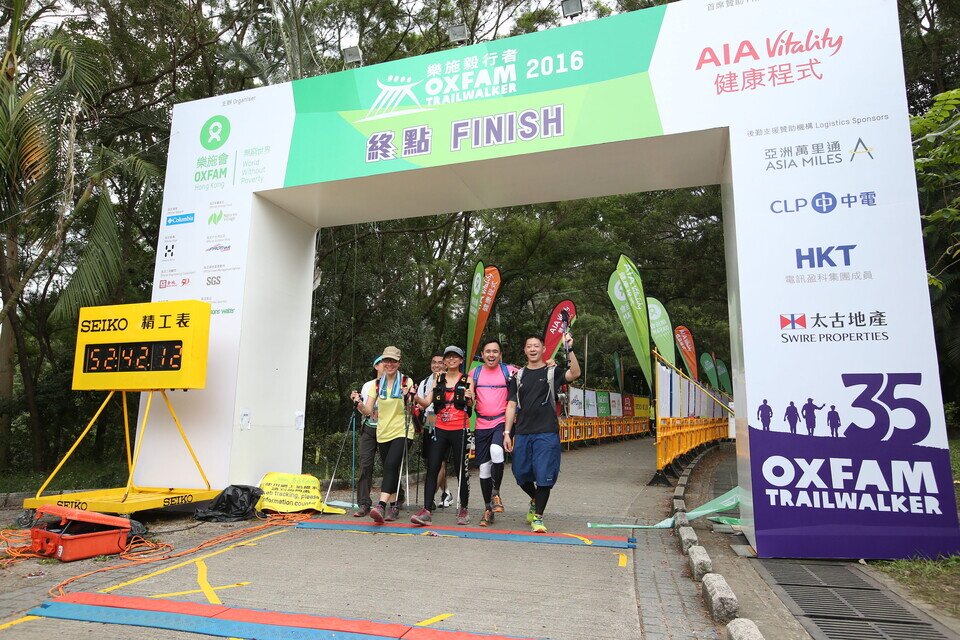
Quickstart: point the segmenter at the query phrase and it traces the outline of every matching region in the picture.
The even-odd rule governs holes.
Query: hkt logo
[[[874,207],[877,203],[876,191],[859,192],[859,194],[849,193],[843,195],[838,198],[833,193],[824,191],[816,194],[809,198],[800,197],[791,199],[774,200],[770,205],[770,211],[776,214],[791,213],[800,213],[809,207],[813,211],[820,214],[828,214],[834,211],[840,204],[845,205],[848,210],[858,206]]]
[[[825,248],[821,247],[813,247],[806,249],[796,248],[796,261],[797,269],[803,269],[806,262],[809,268],[836,267],[838,266],[830,254],[835,251],[843,255],[843,266],[851,266],[851,262],[850,253],[858,246],[854,244],[852,245],[846,245],[830,246]]]
[[[780,314],[780,328],[781,330],[785,329],[794,330],[807,327],[805,314]]]
[[[720,47],[719,52],[712,47],[706,47],[702,50],[696,67],[698,71],[706,65],[719,67],[737,64],[745,59],[756,61],[762,60],[758,50],[766,54],[766,58],[771,59],[784,56],[822,51],[829,51],[832,58],[843,46],[843,36],[834,37],[830,32],[830,28],[825,28],[822,33],[817,33],[813,30],[808,31],[805,38],[799,38],[793,31],[783,30],[777,36],[766,38],[761,47],[756,46],[749,40],[743,40],[738,44],[725,43]]]

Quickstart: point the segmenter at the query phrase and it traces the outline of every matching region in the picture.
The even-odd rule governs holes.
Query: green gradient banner
[[[611,275],[608,284],[608,294],[617,312],[650,389],[653,389],[652,370],[650,360],[650,334],[647,307],[640,276],[637,267],[628,257],[621,254],[616,271]]]
[[[721,389],[729,395],[733,393],[731,380],[728,368],[722,360],[718,359],[715,360],[716,366],[716,371],[719,384]]]
[[[654,136],[663,132],[648,72],[666,7],[651,10],[520,36],[292,82],[296,114],[284,185],[292,186],[524,154]]]
[[[673,328],[668,313],[664,305],[657,298],[647,297],[647,303],[649,316],[651,337],[653,342],[661,356],[676,367]]]
[[[719,384],[717,372],[713,357],[708,353],[702,353],[700,357],[700,365],[701,373],[705,375],[713,388],[719,388]]]

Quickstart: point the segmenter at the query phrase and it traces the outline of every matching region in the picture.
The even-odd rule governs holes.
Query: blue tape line
[[[318,522],[300,522],[296,528],[330,530],[357,531],[368,533],[406,534],[413,536],[422,536],[429,531],[435,533],[440,537],[446,536],[459,538],[528,543],[552,544],[574,546],[623,549],[636,548],[635,544],[631,544],[627,541],[607,540],[592,540],[589,545],[579,538],[546,534],[535,535],[525,535],[506,533],[445,530],[434,530],[429,527],[413,528],[386,527],[381,525],[359,525]]]
[[[181,614],[55,602],[48,602],[30,611],[29,615],[60,619],[163,629],[224,637],[254,638],[258,640],[383,640],[386,636],[376,636],[364,634],[243,622]]]

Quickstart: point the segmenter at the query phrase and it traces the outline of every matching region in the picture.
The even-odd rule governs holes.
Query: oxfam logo
[[[202,146],[208,150],[216,150],[225,144],[230,134],[231,128],[229,120],[224,116],[218,115],[210,118],[203,126],[200,133],[200,141]]]

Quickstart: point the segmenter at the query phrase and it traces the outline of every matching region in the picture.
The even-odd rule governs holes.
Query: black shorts
[[[474,464],[478,467],[483,464],[491,461],[491,445],[497,445],[503,448],[505,425],[502,423],[491,429],[475,429],[475,455]]]

